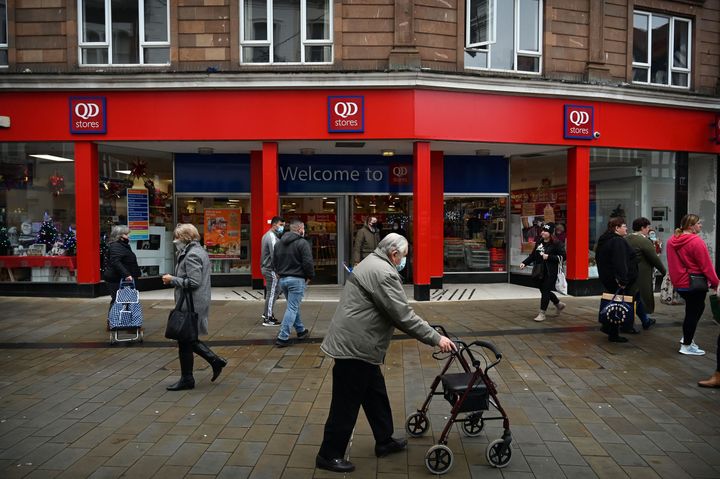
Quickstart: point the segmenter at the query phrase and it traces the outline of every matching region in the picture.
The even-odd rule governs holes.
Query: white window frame
[[[167,20],[166,22],[167,28],[166,36],[169,40],[164,42],[152,41],[145,41],[145,29],[144,6],[145,0],[131,0],[138,2],[138,10],[139,32],[140,40],[138,48],[139,48],[138,63],[126,64],[120,64],[112,63],[113,53],[113,46],[111,41],[112,21],[111,0],[104,0],[105,8],[105,42],[83,42],[83,27],[84,21],[82,3],[83,0],[77,0],[78,24],[78,64],[82,67],[90,66],[137,67],[138,65],[149,66],[166,66],[170,65],[169,59],[167,63],[145,63],[144,58],[145,48],[159,47],[170,48],[170,4],[169,0],[166,8]],[[108,54],[107,53],[108,63],[82,63],[83,51],[85,48],[107,48]]]
[[[480,49],[496,42],[497,18],[497,0],[488,0],[488,16],[490,29],[487,40],[479,42],[472,43],[470,38],[471,24],[471,15],[466,14],[466,31],[465,40],[467,49]],[[466,0],[466,12],[470,11],[471,0]]]
[[[692,82],[692,20],[667,14],[655,14],[649,11],[633,10],[633,16],[642,15],[646,16],[648,24],[646,62],[638,62],[632,61],[632,69],[637,68],[643,68],[647,70],[647,75],[648,81],[638,81],[634,80],[634,72],[631,71],[632,84],[658,86],[686,90],[690,89]],[[669,22],[668,71],[668,83],[653,83],[651,76],[651,62],[650,64],[652,45],[652,22],[653,16],[667,18]],[[688,47],[687,58],[688,68],[674,67],[675,37],[675,22],[685,22],[688,26]],[[685,73],[688,77],[687,86],[675,85],[672,84],[672,73]]]
[[[334,32],[333,19],[334,0],[328,0],[329,9],[328,13],[329,21],[329,39],[325,40],[321,40],[307,39],[307,13],[306,0],[300,0],[300,33],[301,37],[300,58],[300,62],[274,62],[274,47],[272,39],[274,35],[273,8],[273,0],[267,0],[267,10],[266,15],[267,21],[266,36],[266,40],[244,40],[244,8],[245,0],[240,0],[240,63],[246,65],[300,65],[304,64],[315,65],[332,65],[334,62],[334,47],[333,36]],[[305,57],[305,46],[331,46],[330,58],[330,62],[306,62]],[[268,47],[269,51],[268,62],[245,62],[243,47]]]
[[[492,43],[480,48],[473,48],[466,46],[466,50],[481,52],[487,54],[487,67],[478,67],[465,65],[465,69],[487,71],[510,72],[520,74],[538,76],[542,75],[543,67],[542,61],[543,51],[543,28],[544,6],[544,0],[539,0],[538,11],[538,51],[519,50],[520,38],[519,19],[520,21],[520,0],[514,0],[513,7],[513,28],[514,32],[513,39],[513,61],[514,69],[500,69],[492,67]],[[534,57],[539,59],[539,68],[537,72],[521,70],[517,70],[518,60],[518,55]],[[497,9],[495,9],[495,14],[493,20],[495,25],[497,22]],[[466,13],[469,8],[469,0],[466,0]],[[470,25],[468,20],[465,25]]]
[[[4,51],[8,52],[9,44],[9,28],[8,21],[7,17],[9,8],[8,3],[6,0],[5,5],[5,14],[4,18],[0,19],[0,21],[4,22],[6,35],[7,35],[6,42],[4,43],[0,43],[0,50],[4,50]],[[9,68],[9,58],[8,63],[4,64],[0,64],[0,68]]]

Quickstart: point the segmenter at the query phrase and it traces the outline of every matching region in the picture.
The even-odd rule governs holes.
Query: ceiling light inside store
[[[131,174],[131,170],[115,170],[116,173],[122,174],[129,175]]]
[[[228,199],[228,203],[237,203],[241,200],[237,199]]]
[[[31,157],[52,161],[61,162],[71,162],[75,161],[72,159],[46,154],[35,154],[33,155],[28,155]]]
[[[333,204],[333,205],[337,203],[334,201],[326,201],[326,204]]]
[[[395,155],[395,151],[391,149],[386,149],[382,150],[382,156],[388,157],[393,156]]]

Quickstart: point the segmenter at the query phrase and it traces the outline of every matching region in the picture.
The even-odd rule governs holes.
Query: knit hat
[[[547,223],[543,225],[542,230],[545,231],[552,233],[550,234],[554,233],[555,229],[555,225],[552,223]]]

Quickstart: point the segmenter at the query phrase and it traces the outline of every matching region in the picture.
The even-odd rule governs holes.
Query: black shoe
[[[227,361],[223,358],[216,355],[207,345],[200,341],[198,341],[193,344],[193,351],[209,363],[212,368],[213,374],[210,382],[214,382],[220,374],[223,368],[227,365]]]
[[[170,391],[189,390],[194,389],[195,382],[193,376],[182,376],[180,380],[176,383],[172,385],[166,387],[166,390]]]
[[[383,444],[376,444],[375,449],[375,453],[377,457],[384,457],[390,454],[394,453],[399,452],[405,449],[407,445],[407,439],[399,439],[391,438],[389,441]]]
[[[624,337],[618,336],[610,336],[609,339],[610,342],[623,343],[628,342],[628,339]]]
[[[328,460],[317,454],[316,459],[316,465],[318,468],[334,472],[344,473],[351,472],[355,470],[355,465],[350,462],[343,459],[344,458],[339,458]]]
[[[627,334],[638,334],[641,333],[637,330],[633,328],[620,328],[620,332]]]
[[[650,329],[652,326],[656,324],[656,320],[652,318],[648,318],[647,322],[642,325],[643,329],[646,330]]]
[[[285,340],[278,338],[276,338],[275,343],[276,346],[280,348],[288,347],[290,345],[290,341],[289,340]]]
[[[297,333],[297,336],[298,340],[302,340],[307,338],[309,335],[309,331],[310,330],[306,329],[299,333]]]

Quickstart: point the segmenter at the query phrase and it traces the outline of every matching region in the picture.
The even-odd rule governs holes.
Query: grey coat
[[[357,264],[373,252],[377,246],[380,240],[379,233],[378,231],[372,232],[368,226],[366,225],[360,228],[356,234],[353,245],[353,263]]]
[[[439,344],[441,337],[427,322],[418,316],[410,306],[402,285],[402,281],[395,267],[382,251],[377,249],[354,268],[344,287],[339,304],[332,319],[328,332],[321,345],[321,350],[329,356],[338,359],[358,359],[373,364],[382,364],[395,328],[428,345],[435,346]]]
[[[653,268],[657,268],[663,277],[666,273],[666,268],[662,263],[656,252],[655,247],[651,240],[640,234],[632,234],[626,235],[626,240],[631,247],[635,250],[635,258],[638,262],[638,279],[630,288],[629,293],[633,295],[639,292],[645,308],[646,313],[653,314],[655,306],[654,297]]]
[[[200,335],[208,335],[208,320],[211,295],[211,269],[210,262],[207,252],[196,240],[187,245],[178,257],[176,270],[171,282],[175,287],[174,293],[176,304],[180,298],[183,286],[191,290],[195,310],[198,314],[198,331]],[[187,310],[187,302],[182,309]]]

